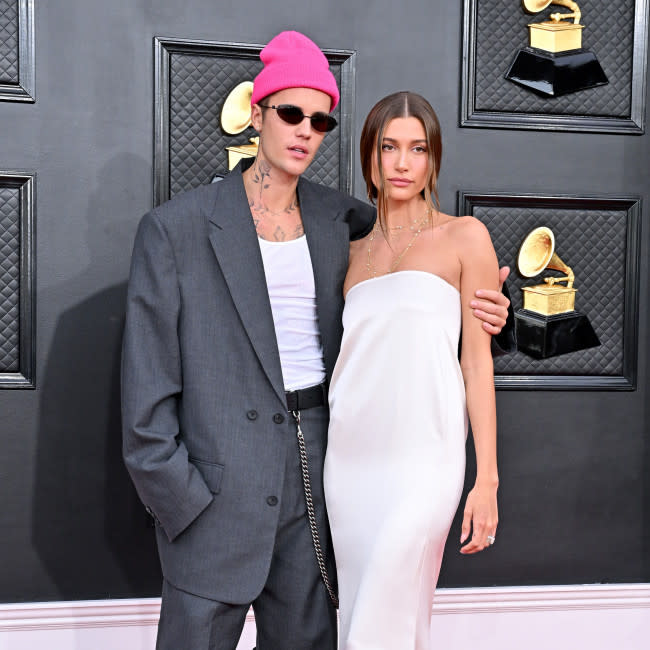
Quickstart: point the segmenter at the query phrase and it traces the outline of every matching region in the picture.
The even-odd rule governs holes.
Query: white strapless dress
[[[324,477],[326,499],[337,565],[340,603],[340,650],[427,650],[434,647],[430,638],[431,607],[445,543],[463,488],[467,426],[464,385],[457,356],[461,321],[460,293],[437,275],[419,271],[402,271],[363,281],[348,290],[343,317],[344,333],[340,352],[330,385],[330,425]]]

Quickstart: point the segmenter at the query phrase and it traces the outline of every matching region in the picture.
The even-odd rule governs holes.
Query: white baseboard
[[[650,608],[650,584],[620,584],[618,585],[579,585],[557,586],[440,589],[436,591],[433,613],[439,615],[473,613],[535,612],[546,611],[597,610]]]
[[[432,622],[432,634],[440,643],[434,647],[461,650],[647,650],[650,618],[650,584],[631,584],[627,585],[588,585],[438,590],[434,604]]]
[[[550,648],[573,650],[646,650],[648,646],[648,627],[650,623],[650,584],[595,585],[458,589],[437,590],[432,619],[432,631],[441,648],[495,650],[546,650]],[[117,600],[12,604],[0,605],[0,650],[137,650],[153,650],[160,605],[160,599]],[[249,613],[238,650],[251,650],[255,642],[254,617]]]

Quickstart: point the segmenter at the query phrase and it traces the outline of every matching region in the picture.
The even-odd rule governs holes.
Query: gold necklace
[[[393,261],[390,266],[388,271],[381,275],[393,273],[405,255],[411,247],[420,233],[428,223],[431,210],[427,209],[423,218],[417,222],[413,223],[410,228],[414,233],[409,242],[399,255]],[[378,274],[372,262],[372,245],[376,234],[380,229],[376,222],[370,235],[368,243],[367,260],[366,267],[370,277],[377,277]]]

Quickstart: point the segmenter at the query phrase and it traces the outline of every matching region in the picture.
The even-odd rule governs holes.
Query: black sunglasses
[[[324,112],[318,112],[311,115],[305,115],[302,109],[297,106],[289,104],[284,104],[276,106],[271,104],[271,106],[258,104],[265,108],[270,108],[276,110],[279,117],[288,124],[296,125],[303,121],[305,117],[309,118],[312,128],[316,131],[322,133],[332,131],[337,125],[336,119]]]

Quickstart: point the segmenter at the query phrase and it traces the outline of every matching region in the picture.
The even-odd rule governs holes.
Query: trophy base
[[[600,342],[586,315],[576,311],[547,316],[523,309],[518,309],[515,315],[515,324],[517,349],[536,359],[542,359],[593,347],[599,346]]]
[[[519,50],[504,78],[523,86],[545,97],[555,97],[590,88],[607,84],[608,80],[595,55],[590,51],[582,49],[555,53],[528,47]]]

